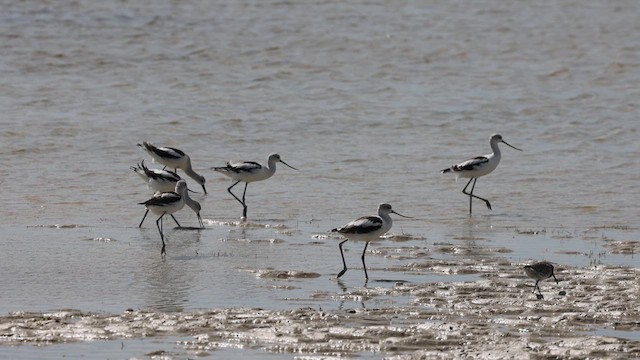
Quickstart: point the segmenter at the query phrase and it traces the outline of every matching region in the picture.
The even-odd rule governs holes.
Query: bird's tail
[[[448,168],[441,170],[441,173],[448,173],[452,171],[452,170],[451,166],[450,168]]]
[[[334,228],[334,229],[329,230],[332,232],[339,232],[339,229],[338,228]]]
[[[141,167],[141,164],[137,164],[137,167],[131,166],[130,168],[144,180],[145,182],[148,181],[148,178],[146,174],[145,173],[144,163],[143,162]]]
[[[149,142],[145,141],[144,140],[142,144],[138,143],[137,146],[143,147],[145,150],[149,151],[153,151],[156,147],[152,144]]]
[[[144,160],[143,160],[140,162],[142,163],[137,166],[148,176],[148,172],[150,171],[148,167],[146,167],[145,163],[144,165]]]

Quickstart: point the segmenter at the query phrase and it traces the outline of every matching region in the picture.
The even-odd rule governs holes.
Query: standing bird
[[[473,194],[477,178],[488,174],[495,170],[499,163],[501,158],[501,153],[497,143],[503,143],[510,147],[520,151],[522,150],[511,145],[504,141],[501,135],[497,134],[493,134],[490,138],[490,145],[493,152],[490,154],[476,157],[442,170],[441,173],[446,173],[453,172],[458,177],[471,178],[462,191],[462,192],[469,196],[470,205],[469,208],[470,215],[472,212],[472,198],[476,198],[484,201],[489,209],[492,210],[490,203],[487,199],[474,195]],[[473,183],[470,194],[466,191],[472,180]]]
[[[156,161],[166,167],[173,168],[176,173],[178,168],[183,170],[186,174],[202,186],[204,193],[207,194],[205,186],[206,179],[194,171],[192,167],[190,157],[181,150],[169,147],[157,147],[146,141],[141,144],[136,144],[141,147]]]
[[[228,161],[224,167],[213,167],[212,169],[225,175],[231,178],[234,182],[227,190],[236,200],[242,204],[243,208],[243,214],[242,218],[246,220],[247,212],[247,206],[245,201],[245,197],[248,183],[258,181],[265,180],[273,176],[276,170],[276,163],[280,162],[289,167],[295,170],[299,170],[282,161],[280,155],[276,154],[270,154],[268,158],[268,164],[266,167],[257,162],[247,161],[238,162]],[[230,190],[239,183],[244,182],[245,186],[241,200]]]
[[[153,197],[145,202],[139,203],[155,214],[159,216],[156,222],[156,224],[160,233],[163,246],[161,250],[161,255],[165,255],[165,245],[163,231],[163,226],[162,221],[165,214],[172,214],[182,209],[185,204],[185,199],[187,192],[187,184],[183,179],[177,182],[175,189],[175,192],[165,192]]]
[[[139,175],[148,186],[151,189],[155,192],[155,196],[160,196],[162,193],[174,191],[177,183],[182,178],[176,173],[171,171],[158,169],[148,169],[145,165],[143,160],[137,167],[131,167],[131,169]],[[201,206],[198,202],[190,198],[188,194],[189,190],[188,188],[184,198],[186,205],[190,207],[197,215],[200,227],[205,228],[200,215]],[[148,209],[147,209],[139,225],[141,227],[149,211]],[[181,227],[179,223],[171,213],[171,216],[178,226]]]
[[[538,286],[539,281],[552,277],[553,277],[558,285],[558,281],[554,274],[554,266],[550,263],[545,261],[543,262],[535,263],[531,265],[524,266],[524,271],[528,277],[536,280],[534,287],[534,294],[537,287],[539,293],[538,298],[542,300],[543,296],[541,293],[539,285]]]
[[[343,252],[342,246],[347,240],[362,241],[366,241],[365,247],[362,253],[362,261],[366,279],[368,281],[368,276],[365,261],[365,255],[369,242],[378,240],[380,236],[384,234],[390,230],[392,226],[392,220],[389,214],[393,213],[402,217],[409,218],[394,211],[391,205],[384,203],[378,206],[378,216],[367,216],[356,219],[339,228],[332,229],[331,231],[340,233],[347,239],[339,243],[339,247],[343,263],[343,268],[336,277],[339,278],[347,271],[347,268]]]

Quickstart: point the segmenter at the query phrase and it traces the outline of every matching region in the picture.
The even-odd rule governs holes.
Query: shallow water
[[[144,1],[113,3],[85,0],[55,2],[3,2],[0,17],[0,140],[0,174],[5,206],[1,209],[0,314],[24,311],[35,313],[68,309],[107,315],[131,310],[165,314],[217,309],[260,308],[275,311],[304,308],[340,312],[350,309],[403,308],[416,302],[414,293],[390,291],[395,287],[450,283],[457,287],[482,282],[484,262],[498,262],[509,276],[523,276],[519,266],[539,259],[555,262],[560,272],[607,267],[637,269],[640,243],[638,108],[640,69],[638,7],[634,1],[506,2],[502,1],[360,2],[268,2]],[[139,204],[151,194],[129,168],[148,156],[135,145],[143,140],[183,149],[191,155],[195,170],[206,176],[209,194],[193,194],[203,206],[204,230],[167,229],[167,257],[160,258],[160,240],[152,216],[138,229],[144,210]],[[341,266],[337,238],[327,231],[356,217],[373,213],[381,201],[413,219],[395,218],[390,236],[368,247],[367,265],[371,279],[366,287],[388,293],[362,294],[364,279],[360,257],[364,243],[345,243],[348,271],[340,282],[334,279]],[[265,160],[274,151],[300,172],[281,166],[272,179],[248,186],[249,221],[240,223],[241,207],[226,191],[230,181],[209,169],[231,159]],[[495,172],[477,181],[476,194],[491,199],[492,211],[476,200],[472,217],[468,213],[468,199],[460,192],[466,183],[438,173],[450,164],[489,152],[488,137],[496,131],[523,153],[503,146],[503,160]],[[111,345],[94,342],[63,346],[67,356],[81,355],[93,346],[101,352]],[[38,358],[38,351],[23,346],[0,348],[9,357]],[[176,216],[184,226],[196,226],[196,216],[187,209]],[[369,356],[373,349],[348,346],[340,355]],[[147,349],[132,347],[125,356],[144,356]],[[288,348],[282,352],[306,355],[303,348]],[[597,329],[588,336],[616,336]],[[637,342],[637,324],[627,339]]]

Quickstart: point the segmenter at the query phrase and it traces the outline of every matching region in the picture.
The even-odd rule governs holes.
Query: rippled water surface
[[[413,271],[416,262],[502,259],[512,262],[516,274],[523,263],[545,259],[564,267],[583,268],[602,265],[638,267],[640,144],[639,139],[640,8],[635,1],[365,1],[346,2],[228,1],[159,1],[112,2],[82,1],[1,1],[0,24],[0,180],[3,190],[0,246],[0,313],[69,309],[118,314],[128,309],[167,312],[233,307],[342,309],[345,302],[323,295],[364,285],[360,256],[364,243],[345,243],[348,271],[340,282],[334,279],[341,266],[338,241],[328,230],[359,216],[374,213],[379,203],[386,202],[413,220],[395,217],[391,236],[368,247],[367,262],[372,286],[391,288],[396,283],[476,281],[477,275]],[[160,258],[160,239],[152,215],[138,228],[144,209],[140,204],[152,194],[129,168],[148,157],[136,144],[145,140],[182,149],[190,155],[196,171],[206,176],[208,194],[192,194],[202,205],[205,230],[174,229],[172,220],[166,221],[167,257]],[[264,161],[274,151],[299,172],[280,165],[274,178],[248,186],[249,221],[240,222],[241,207],[226,191],[230,180],[210,169],[232,159]],[[490,152],[488,138],[498,132],[522,153],[502,145],[502,161],[495,172],[478,180],[475,193],[491,200],[492,212],[477,200],[469,217],[468,198],[460,192],[467,182],[440,174],[440,170],[468,158]],[[404,306],[413,299],[391,295],[372,298],[368,308]],[[187,208],[176,216],[184,226],[197,226],[196,216]],[[40,357],[39,352],[14,350],[8,356]],[[139,356],[147,350],[132,347],[128,355]],[[353,299],[346,306],[356,306],[361,299]]]

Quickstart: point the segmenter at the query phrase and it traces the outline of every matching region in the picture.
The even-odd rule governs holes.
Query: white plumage
[[[181,150],[170,147],[157,147],[147,141],[137,145],[141,147],[157,162],[169,168],[173,168],[176,173],[178,169],[184,170],[185,174],[194,179],[197,183],[201,185],[205,194],[207,193],[205,186],[206,181],[204,177],[193,170],[190,157]]]
[[[184,207],[187,190],[187,184],[183,179],[177,182],[175,189],[175,192],[167,192],[154,195],[152,198],[139,204],[144,205],[151,212],[159,216],[156,222],[157,227],[160,233],[163,246],[162,247],[161,254],[165,254],[165,245],[163,231],[162,220],[165,214],[172,214],[180,210]]]
[[[176,173],[171,171],[158,169],[150,169],[144,165],[144,160],[135,167],[131,167],[132,170],[137,173],[154,193],[154,196],[160,196],[166,192],[173,192],[176,187],[177,182],[181,180],[181,177]],[[185,204],[189,207],[196,213],[200,227],[204,227],[204,225],[200,215],[201,207],[200,203],[190,198],[188,192],[190,191],[188,188],[183,197]],[[138,226],[141,227],[149,211],[148,208]],[[171,216],[179,227],[181,226],[172,213]]]
[[[390,212],[406,218],[410,218],[393,211],[391,205],[385,203],[378,206],[378,216],[367,216],[356,219],[339,228],[332,229],[331,231],[340,233],[348,239],[339,243],[339,247],[343,263],[343,268],[336,277],[339,278],[347,271],[346,260],[345,262],[342,246],[347,240],[361,241],[365,241],[366,243],[361,257],[366,279],[368,282],[368,275],[365,262],[365,255],[369,242],[378,240],[379,238],[391,229],[393,221],[390,216]]]
[[[473,158],[452,166],[441,171],[443,173],[454,173],[456,177],[471,178],[462,191],[465,194],[469,196],[470,204],[469,208],[470,214],[472,211],[472,198],[476,198],[484,201],[488,208],[491,209],[490,201],[472,194],[478,177],[484,176],[496,169],[501,159],[501,152],[498,144],[503,143],[517,150],[521,151],[521,149],[512,146],[503,140],[502,136],[498,134],[493,134],[490,138],[490,145],[493,152],[490,154],[479,156]],[[473,184],[470,193],[465,191],[473,180]]]
[[[289,165],[281,159],[280,155],[276,154],[270,154],[266,166],[256,162],[250,161],[228,161],[224,167],[213,167],[212,169],[225,175],[231,178],[234,182],[227,190],[236,200],[242,204],[243,208],[243,214],[242,218],[246,220],[247,212],[247,206],[245,200],[246,191],[248,183],[265,180],[273,176],[276,170],[276,163],[280,162],[296,171],[297,169]],[[245,187],[243,192],[242,201],[230,190],[240,182],[245,182]]]
[[[131,167],[132,170],[138,174],[141,178],[153,192],[169,192],[174,191],[176,184],[181,178],[176,172],[159,169],[150,169],[142,162],[136,166],[138,167]]]

